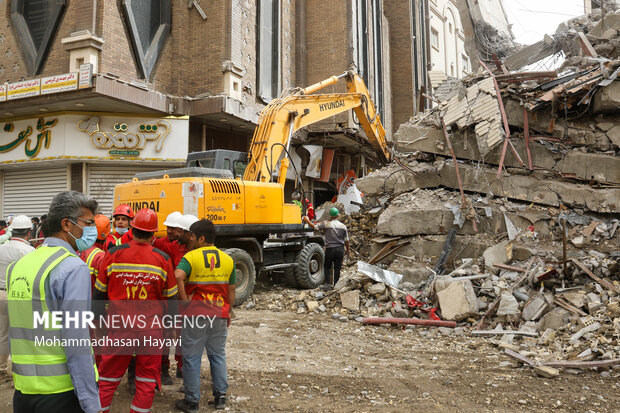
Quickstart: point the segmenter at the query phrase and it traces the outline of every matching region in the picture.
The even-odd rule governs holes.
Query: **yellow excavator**
[[[302,288],[314,288],[323,283],[324,241],[322,237],[304,234],[300,208],[296,204],[284,202],[284,186],[289,164],[288,156],[292,134],[303,127],[349,110],[353,110],[380,162],[390,162],[391,155],[379,114],[362,79],[355,72],[349,71],[272,101],[262,111],[250,145],[248,162],[241,179],[235,177],[236,165],[234,157],[226,155],[232,151],[214,150],[204,159],[188,156],[187,168],[183,168],[138,174],[132,182],[116,185],[113,205],[128,204],[137,210],[148,206],[157,212],[161,228],[166,216],[175,210],[209,219],[216,224],[216,245],[226,250],[235,261],[237,270],[236,305],[242,304],[251,294],[258,271],[283,271],[289,283]],[[346,79],[347,93],[312,94],[337,82],[342,78]],[[286,238],[277,236],[286,233]]]

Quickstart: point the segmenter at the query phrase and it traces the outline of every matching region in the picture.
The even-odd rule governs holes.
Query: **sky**
[[[583,0],[503,0],[504,7],[517,42],[526,45],[532,44],[543,39],[545,33],[551,35],[555,33],[557,26],[564,21],[584,14]]]

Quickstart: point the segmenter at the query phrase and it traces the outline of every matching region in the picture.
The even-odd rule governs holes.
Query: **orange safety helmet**
[[[131,226],[135,229],[141,230],[147,232],[158,232],[158,217],[155,211],[147,208],[139,210],[131,222]]]
[[[134,218],[134,213],[130,206],[125,204],[121,204],[116,207],[112,216],[114,217],[118,215],[122,215],[126,216],[131,219]]]
[[[97,214],[94,219],[97,230],[97,239],[100,240],[105,239],[110,232],[111,229],[110,224],[110,219],[106,216],[102,214]]]

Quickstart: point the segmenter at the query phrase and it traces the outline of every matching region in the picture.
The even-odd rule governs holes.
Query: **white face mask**
[[[116,230],[120,235],[124,235],[129,229],[130,228],[116,228]]]

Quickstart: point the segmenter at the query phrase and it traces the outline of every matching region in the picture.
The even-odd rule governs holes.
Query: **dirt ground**
[[[604,372],[588,371],[578,375],[562,372],[559,378],[547,379],[534,376],[531,370],[517,367],[494,346],[482,339],[474,339],[465,332],[443,336],[435,329],[405,329],[387,326],[364,326],[355,321],[342,322],[325,314],[298,314],[291,311],[275,312],[267,310],[236,310],[238,318],[230,328],[227,348],[230,386],[228,412],[292,411],[309,412],[394,412],[398,411],[471,412],[489,411],[500,412],[524,411],[593,412],[620,412],[620,369]],[[174,400],[183,396],[178,390],[182,381],[175,378],[175,385],[165,387],[155,398],[152,412],[174,412]],[[112,412],[128,411],[131,398],[123,381],[112,405]],[[12,388],[10,383],[0,384],[0,412],[12,411]],[[203,376],[203,399],[210,399],[211,385],[206,358]],[[203,401],[200,411],[212,411],[212,407]]]

